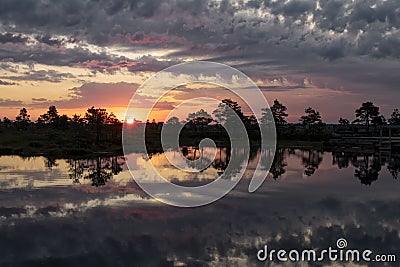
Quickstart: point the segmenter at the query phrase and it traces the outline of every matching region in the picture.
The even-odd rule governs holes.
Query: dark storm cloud
[[[23,43],[27,41],[27,38],[22,36],[21,34],[5,33],[0,33],[0,43]]]
[[[18,1],[7,0],[0,2],[0,15],[2,18],[3,23],[15,23],[25,27],[29,27],[29,25],[36,27],[44,27],[50,25],[57,27],[63,26],[68,27],[75,25],[81,22],[85,19],[84,12],[90,10],[87,6],[92,1],[77,1],[75,0],[66,2],[64,1],[48,1],[22,0]],[[95,6],[95,0],[91,3]],[[85,20],[89,21],[89,19]]]
[[[74,38],[59,38],[52,36],[48,34],[44,34],[46,35],[39,35],[35,37],[36,40],[41,43],[44,44],[51,46],[56,46],[58,47],[64,44],[69,43],[74,43],[78,42],[78,40]]]
[[[53,70],[33,70],[25,72],[24,72],[19,75],[13,76],[5,76],[3,77],[14,81],[45,81],[49,82],[58,83],[62,81],[62,80],[74,78],[76,77],[73,74],[69,73],[63,73]]]
[[[9,82],[1,80],[0,81],[0,85],[11,86],[11,85],[15,85],[18,83],[13,82]]]
[[[397,0],[381,1],[372,0],[364,1],[340,1],[332,0],[320,1],[318,6],[314,0],[282,1],[253,1],[246,3],[234,1],[133,1],[113,1],[110,5],[109,1],[15,1],[7,0],[0,3],[0,16],[4,26],[15,24],[18,31],[25,32],[37,31],[55,34],[79,35],[91,42],[105,45],[113,35],[123,37],[127,34],[133,35],[136,40],[142,39],[144,34],[151,32],[174,35],[187,39],[187,45],[213,44],[209,48],[223,50],[228,49],[236,43],[244,49],[250,44],[257,44],[259,48],[278,43],[291,48],[315,48],[317,52],[330,59],[339,58],[348,54],[352,55],[369,54],[379,57],[399,57],[398,51],[394,48],[398,41],[398,31],[399,26],[398,11],[399,4]],[[48,36],[41,40],[52,45],[58,43]],[[339,51],[338,46],[344,44],[344,51]],[[324,55],[320,50],[327,50]],[[223,42],[229,40],[228,44]]]
[[[398,80],[386,66],[399,69],[400,46],[400,2],[396,0],[380,1],[376,0],[352,1],[325,0],[321,1],[308,0],[274,1],[270,0],[245,2],[232,0],[216,1],[186,1],[180,0],[158,1],[130,0],[104,1],[61,1],[5,0],[0,3],[0,20],[4,30],[3,39],[14,41],[12,48],[9,42],[0,44],[0,61],[35,62],[54,65],[80,66],[98,71],[114,71],[126,66],[131,71],[157,71],[188,57],[199,56],[235,66],[253,78],[269,75],[300,75],[305,74],[317,76],[316,81],[335,76],[336,82],[328,81],[335,87],[346,87],[361,93],[375,93],[370,84],[376,84],[377,78],[367,74],[375,73],[380,75],[381,89],[391,91],[397,88]],[[144,51],[149,48],[176,49],[168,55],[169,63],[158,59],[149,59],[150,65],[138,59],[129,59],[102,51],[95,52],[84,46],[89,43],[100,47],[118,45],[128,52]],[[28,45],[23,42],[25,35],[33,35],[38,44]],[[71,39],[75,46],[65,46]],[[355,80],[362,80],[355,85]]]
[[[90,51],[86,48],[77,47],[69,49],[62,51],[61,49],[55,48],[29,47],[24,48],[18,47],[14,47],[14,50],[4,49],[0,48],[0,60],[3,60],[15,62],[32,62],[42,64],[54,65],[59,66],[72,66],[79,63],[92,60],[120,61],[125,59],[123,57],[119,57],[111,56],[103,52],[96,53]]]
[[[273,91],[280,92],[284,91],[288,91],[296,89],[308,88],[302,85],[280,86],[279,85],[275,86],[274,85],[272,86],[257,86],[261,89],[259,90],[265,90],[270,92]]]
[[[155,57],[148,55],[146,55],[139,58],[134,61],[128,60],[115,61],[109,60],[93,60],[87,61],[80,63],[78,63],[74,66],[78,67],[87,68],[95,71],[112,74],[116,71],[121,68],[127,68],[128,71],[133,72],[157,72],[170,66],[180,63],[179,61],[171,60],[160,60]]]
[[[289,1],[285,3],[284,1],[278,1],[271,5],[273,8],[272,9],[274,14],[285,14],[286,16],[293,17],[298,17],[309,11],[313,12],[316,6],[316,2],[314,1]]]
[[[161,71],[161,70],[179,63],[179,61],[171,60],[167,61],[159,60],[152,56],[148,55],[142,57],[134,64],[128,67],[128,70],[132,72],[143,71],[149,71],[156,72]]]
[[[37,35],[34,37],[25,34],[9,32],[5,32],[7,33],[0,33],[0,42],[1,44],[12,43],[16,44],[21,43],[27,43],[31,42],[31,43],[36,40],[37,42],[51,46],[59,46],[66,43],[76,43],[78,40],[74,38],[66,38],[64,37],[60,38],[56,36],[52,36],[48,34],[41,35]]]

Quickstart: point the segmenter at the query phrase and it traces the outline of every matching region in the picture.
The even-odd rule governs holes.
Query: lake
[[[336,246],[336,239],[345,238],[350,248],[369,249],[378,254],[395,254],[399,259],[400,235],[400,182],[397,177],[400,172],[400,155],[389,153],[380,153],[349,151],[326,152],[313,149],[288,149],[279,148],[269,175],[261,187],[254,194],[247,191],[249,180],[259,158],[260,151],[251,151],[248,167],[243,178],[232,192],[215,203],[197,208],[176,208],[161,203],[147,196],[136,184],[129,171],[124,156],[106,157],[97,157],[89,159],[55,159],[39,157],[0,156],[0,266],[221,266],[273,266],[268,262],[259,262],[256,253],[266,245],[275,249],[318,249]],[[215,159],[211,162],[197,160],[202,154],[206,159],[214,153],[207,148],[200,150],[194,147],[182,147],[180,151],[171,151],[144,156],[140,154],[130,154],[137,167],[132,172],[135,178],[151,180],[148,170],[150,162],[161,174],[174,183],[189,186],[204,185],[214,180],[225,171],[233,153],[241,153],[227,148],[216,148]],[[178,170],[169,164],[168,159],[181,155],[192,162],[191,171]],[[327,266],[332,263],[326,260],[321,263],[305,263],[301,266]],[[380,264],[363,262],[364,266],[383,266]],[[235,171],[228,175],[235,180]],[[398,266],[398,262],[386,266]]]

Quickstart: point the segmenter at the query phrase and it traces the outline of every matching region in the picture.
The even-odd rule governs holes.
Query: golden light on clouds
[[[1,86],[3,99],[14,101],[23,101],[20,105],[0,107],[0,117],[15,118],[20,108],[26,106],[31,115],[32,120],[36,120],[39,115],[44,113],[50,104],[70,100],[72,96],[71,88],[80,88],[87,84],[94,83],[90,92],[85,96],[87,100],[101,98],[102,100],[93,104],[99,103],[100,107],[106,108],[120,119],[124,121],[126,106],[135,91],[129,90],[122,91],[118,89],[123,83],[140,85],[154,74],[150,71],[131,73],[126,67],[112,73],[104,72],[94,72],[84,68],[52,66],[38,64],[32,65],[8,63],[13,71],[8,71],[2,74],[3,78],[10,77],[20,77],[17,85],[9,86]],[[262,90],[271,105],[274,99],[278,99],[289,107],[289,120],[296,122],[306,107],[318,100],[313,106],[318,109],[326,109],[325,114],[329,115],[334,113],[333,101],[349,100],[354,96],[343,90],[337,90],[322,88],[312,84],[298,84],[289,81],[284,76],[279,79],[256,80],[257,84]],[[186,100],[201,97],[207,97],[219,99],[231,98],[239,102],[245,112],[249,111],[246,106],[231,92],[221,87],[207,83],[191,83],[179,86],[165,94],[147,117],[140,103],[134,109],[134,116],[131,116],[130,120],[134,119],[143,121],[150,120],[163,121],[167,119],[171,110],[178,106]],[[84,116],[86,109],[91,106],[82,104],[78,107],[58,107],[60,114],[65,114],[69,116],[76,114]],[[194,112],[202,108],[211,114],[214,110],[203,101],[192,101],[191,112]],[[153,95],[158,95],[150,88],[142,88],[144,96],[151,100]],[[182,120],[187,117],[187,110],[182,109],[174,114]],[[102,89],[100,97],[96,92],[96,84],[100,86],[109,85],[109,89]],[[161,80],[161,83],[170,80],[179,83],[179,78],[171,76]],[[38,100],[42,100],[43,104]]]

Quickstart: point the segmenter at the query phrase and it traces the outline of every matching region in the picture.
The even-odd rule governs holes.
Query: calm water
[[[400,239],[400,181],[396,178],[400,171],[400,156],[392,154],[325,152],[314,150],[278,149],[270,175],[260,189],[252,194],[247,192],[249,179],[258,159],[259,151],[252,152],[249,167],[240,183],[230,194],[219,201],[205,207],[188,209],[170,207],[148,198],[136,185],[126,166],[124,157],[103,157],[81,160],[54,160],[41,157],[23,158],[16,156],[0,156],[0,266],[186,266],[264,266],[269,264],[257,262],[256,252],[265,245],[278,249],[324,248],[335,245],[337,238],[346,238],[351,248],[370,249],[377,253],[399,255]],[[181,152],[173,151],[148,157],[132,153],[137,168],[133,173],[136,179],[152,179],[146,170],[152,164],[165,176],[174,183],[192,186],[208,183],[224,172],[232,154],[241,152],[222,148],[216,150],[214,162],[193,161],[192,170],[206,169],[199,173],[180,171],[169,164],[167,158],[176,157]],[[212,158],[213,154],[209,149],[200,150],[191,147],[180,150],[187,159]],[[332,264],[328,262],[316,266]],[[234,170],[230,177],[235,178]],[[398,266],[392,263],[387,266]]]

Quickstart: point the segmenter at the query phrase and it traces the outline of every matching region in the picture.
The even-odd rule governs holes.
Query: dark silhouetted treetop
[[[57,110],[55,106],[50,106],[48,111],[45,113],[39,116],[38,120],[36,120],[40,123],[55,123],[59,118],[60,117]]]
[[[349,120],[344,118],[340,118],[338,122],[339,122],[340,125],[350,125],[350,121]]]
[[[388,121],[390,123],[388,124],[395,125],[400,125],[400,113],[398,109],[394,109],[393,114],[392,112],[391,116]]]
[[[30,115],[28,113],[26,108],[22,108],[20,111],[19,115],[16,117],[16,121],[19,122],[30,122]]]
[[[322,120],[319,112],[310,107],[306,109],[305,110],[306,115],[302,116],[300,119],[300,120],[303,124],[311,126],[312,125],[318,124],[322,124]]]
[[[200,125],[207,125],[211,122],[213,121],[213,120],[210,114],[207,113],[204,109],[200,109],[200,110],[194,113],[190,113],[187,118],[186,121],[187,121],[193,124]]]
[[[289,115],[285,112],[287,111],[287,107],[285,106],[276,99],[275,98],[273,106],[271,107],[271,111],[276,124],[277,125],[279,126],[287,124],[286,117]]]
[[[213,114],[218,121],[219,123],[223,124],[230,121],[235,121],[234,116],[235,116],[234,112],[244,123],[246,119],[241,107],[237,102],[230,99],[225,99],[223,100],[222,100],[217,109],[213,111]]]
[[[173,117],[169,118],[166,122],[166,124],[173,125],[179,125],[180,123],[179,118],[177,117]]]
[[[362,103],[360,108],[356,109],[355,114],[357,119],[352,122],[355,123],[360,123],[366,125],[368,128],[371,123],[373,124],[377,124],[382,123],[382,116],[381,118],[377,118],[381,116],[380,115],[379,107],[376,106],[370,101]]]

